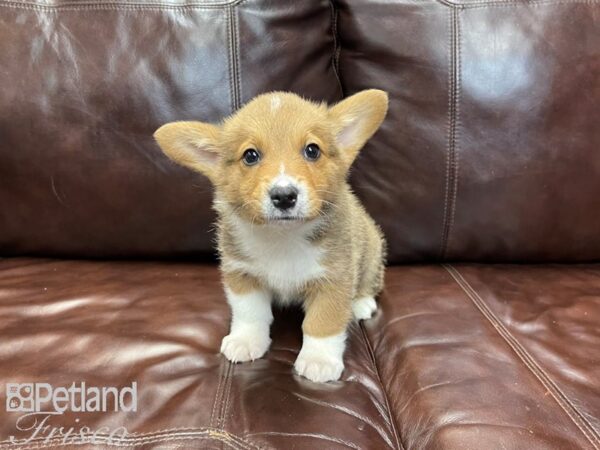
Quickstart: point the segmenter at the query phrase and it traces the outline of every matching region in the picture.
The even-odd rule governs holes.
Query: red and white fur
[[[381,231],[361,205],[347,183],[347,174],[359,151],[379,127],[387,112],[387,93],[368,89],[331,106],[311,102],[291,93],[275,92],[259,96],[219,124],[195,122],[175,122],[162,126],[154,135],[165,154],[175,161],[207,176],[215,187],[214,206],[218,214],[218,242],[225,293],[232,312],[231,332],[222,341],[221,351],[231,362],[244,362],[263,357],[271,342],[269,329],[273,319],[271,308],[273,302],[300,302],[304,309],[303,344],[294,366],[298,373],[313,381],[322,382],[339,379],[344,368],[343,359],[347,329],[351,319],[368,319],[376,309],[375,297],[382,289],[385,252],[385,242]]]

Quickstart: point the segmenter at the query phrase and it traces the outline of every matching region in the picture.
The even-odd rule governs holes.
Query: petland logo
[[[130,386],[119,389],[115,387],[104,387],[86,386],[85,382],[77,383],[73,382],[69,388],[61,387],[53,388],[49,383],[6,383],[6,411],[11,412],[54,412],[62,415],[65,411],[80,412],[105,412],[110,411],[137,412],[137,383],[133,382]]]
[[[21,445],[27,444],[44,445],[74,445],[88,443],[96,445],[126,445],[130,434],[124,426],[113,428],[106,426],[95,429],[82,423],[79,417],[68,419],[72,424],[56,423],[66,420],[65,412],[80,413],[123,412],[129,413],[137,411],[137,382],[121,388],[88,386],[83,382],[77,383],[73,382],[69,387],[54,387],[47,383],[6,383],[6,412],[23,413],[16,418],[15,427],[23,435],[19,438],[10,435],[10,444]]]

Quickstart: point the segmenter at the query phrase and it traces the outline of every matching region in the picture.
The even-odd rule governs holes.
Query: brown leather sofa
[[[0,0],[0,255],[0,379],[6,407],[0,409],[0,449],[87,447],[281,449],[600,449],[600,266],[592,264],[600,258],[600,2],[591,0],[211,0]],[[352,328],[343,381],[318,385],[294,375],[291,367],[301,345],[300,311],[279,310],[272,332],[273,346],[263,360],[232,366],[217,352],[230,320],[212,250],[210,188],[205,180],[167,161],[150,135],[160,124],[181,119],[219,120],[261,91],[290,90],[316,100],[334,101],[366,87],[388,90],[392,108],[382,128],[364,150],[351,175],[355,189],[385,231],[390,247],[385,289],[377,316]],[[83,382],[90,387],[136,387],[136,410],[81,412],[72,407],[57,415],[43,402],[37,415],[27,411],[28,383],[46,383],[54,389]]]

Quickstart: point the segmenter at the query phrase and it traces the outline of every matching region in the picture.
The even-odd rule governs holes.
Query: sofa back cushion
[[[253,96],[269,90],[290,90],[316,100],[337,101],[342,95],[332,61],[334,45],[331,23],[331,4],[326,0],[201,0],[190,2],[123,1],[97,0],[93,4],[61,1],[27,2],[0,2],[0,255],[23,254],[67,255],[89,257],[199,255],[213,252],[211,189],[206,179],[172,163],[160,152],[151,135],[163,123],[178,120],[219,121]]]
[[[167,3],[98,0],[92,4],[62,1],[40,2],[0,2],[0,255],[34,254],[88,257],[175,257],[212,254],[211,188],[205,179],[168,161],[152,140],[152,131],[165,122],[194,119],[216,122],[259,93],[277,89],[291,90],[312,99],[337,101],[342,95],[333,56],[337,55],[345,96],[366,88],[382,88],[390,93],[390,113],[382,128],[363,151],[352,172],[352,186],[388,236],[390,263],[440,260],[514,261],[586,261],[600,258],[600,34],[600,2],[575,0],[519,1],[509,0],[318,0],[207,0]]]
[[[340,35],[340,72],[346,96],[367,87],[390,91],[390,113],[382,129],[363,152],[353,171],[353,182],[367,206],[386,231],[390,245],[391,262],[449,259],[488,261],[578,261],[600,259],[600,1],[550,0],[540,2],[505,0],[340,0],[337,24]]]

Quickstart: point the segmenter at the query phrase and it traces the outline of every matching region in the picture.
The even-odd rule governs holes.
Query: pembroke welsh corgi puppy
[[[376,309],[375,297],[382,289],[385,252],[385,240],[379,228],[363,208],[347,183],[348,171],[359,151],[380,126],[387,112],[388,98],[386,92],[366,89],[332,106],[310,102],[292,93],[274,92],[258,96],[220,124],[196,122],[176,122],[163,125],[154,135],[163,152],[174,161],[207,176],[214,185],[214,208],[218,214],[218,244],[224,288],[232,313],[231,332],[222,341],[221,351],[231,362],[244,362],[262,357],[270,346],[271,305],[273,301],[281,303],[301,302],[305,312],[302,347],[293,367],[299,374],[315,382],[338,380],[344,368],[343,359],[347,328],[353,317],[358,320],[370,318]]]

